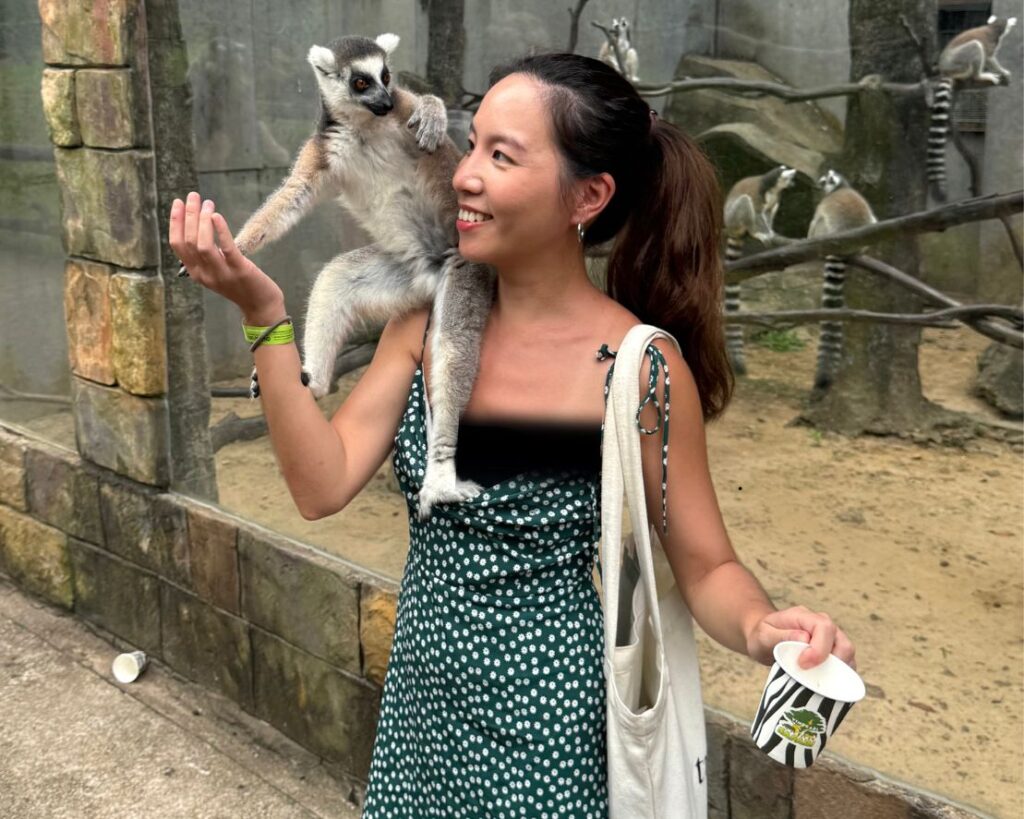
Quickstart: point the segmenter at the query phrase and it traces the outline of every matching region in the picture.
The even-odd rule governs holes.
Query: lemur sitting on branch
[[[457,252],[457,195],[450,183],[461,154],[446,133],[447,117],[443,101],[432,95],[418,96],[397,86],[386,61],[400,40],[396,34],[382,34],[374,40],[358,36],[340,37],[325,47],[314,45],[307,54],[320,90],[320,118],[315,132],[303,146],[287,178],[247,221],[234,241],[246,256],[282,236],[327,195],[334,195],[373,239],[372,244],[336,256],[321,270],[312,287],[306,312],[303,363],[314,396],[321,397],[329,391],[336,357],[359,321],[382,321],[433,301],[431,397],[433,412],[428,438],[428,461],[419,498],[418,516],[425,520],[433,503],[465,500],[483,490],[477,482],[457,479],[454,459],[460,415],[467,404],[478,369],[481,336],[493,300],[495,277],[491,266],[468,263]]]
[[[736,182],[726,196],[724,207],[724,232],[726,236],[726,260],[730,261],[741,257],[744,238],[750,236],[767,245],[774,238],[773,222],[780,203],[782,192],[793,184],[796,171],[780,164],[765,174],[746,177]],[[727,351],[733,371],[738,374],[747,374],[747,369],[743,349],[743,325],[726,323]],[[737,283],[724,285],[725,313],[736,312],[740,309],[741,285]]]
[[[598,59],[609,65],[633,83],[639,82],[638,69],[638,55],[636,49],[632,47],[630,40],[630,27],[626,17],[612,19],[611,30],[616,38],[616,43],[619,53],[625,63],[625,71],[619,66],[615,50],[606,39],[601,45],[599,52]]]
[[[1008,84],[1011,74],[996,60],[996,53],[1006,35],[1017,22],[1016,18],[1002,19],[993,15],[984,26],[973,27],[958,34],[941,50],[938,63],[940,77],[934,93],[928,142],[927,165],[928,178],[934,197],[939,201],[946,201],[945,148],[955,89],[960,85],[973,82],[988,83],[993,85]]]
[[[817,238],[871,224],[877,221],[867,200],[851,186],[845,178],[834,170],[828,170],[817,182],[826,194],[817,205],[808,230],[808,238]],[[840,321],[822,321],[818,347],[817,369],[814,384],[815,389],[826,389],[830,387],[838,370],[842,352],[843,326]],[[844,308],[845,263],[842,257],[828,254],[825,259],[821,307],[839,309]]]

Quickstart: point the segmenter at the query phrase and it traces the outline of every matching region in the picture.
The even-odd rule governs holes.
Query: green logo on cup
[[[813,746],[818,735],[825,733],[826,726],[819,714],[807,709],[789,709],[779,720],[775,733],[792,742],[809,748]]]

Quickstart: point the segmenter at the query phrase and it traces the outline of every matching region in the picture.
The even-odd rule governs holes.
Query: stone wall
[[[354,801],[362,805],[396,617],[399,586],[393,581],[234,516],[216,507],[177,493],[163,492],[80,458],[73,453],[0,425],[0,570],[25,591],[91,622],[127,648],[142,649],[155,661],[226,696],[322,758],[329,771],[350,785]],[[812,819],[916,819],[978,815],[823,754],[811,769],[796,771],[776,764],[752,745],[748,726],[721,712],[708,709],[710,819]]]
[[[187,490],[199,497],[215,498],[214,469],[208,430],[210,394],[202,334],[201,293],[178,278],[163,223],[172,198],[195,177],[189,128],[180,140],[182,111],[187,114],[187,83],[173,56],[183,48],[175,3],[144,3],[139,0],[39,0],[44,61],[40,94],[55,158],[61,210],[62,240],[67,256],[63,283],[75,435],[78,451],[89,461],[155,487]],[[150,40],[159,45],[150,53]]]

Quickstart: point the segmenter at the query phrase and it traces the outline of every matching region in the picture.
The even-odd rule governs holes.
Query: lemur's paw
[[[420,521],[424,521],[430,517],[432,506],[436,503],[458,503],[473,498],[483,491],[484,487],[475,481],[456,479],[454,485],[448,485],[442,480],[437,480],[425,482],[418,495],[418,517]]]
[[[425,95],[421,97],[407,123],[408,128],[416,128],[416,137],[419,147],[430,154],[435,151],[443,138],[447,127],[447,113],[442,100],[434,95]]]

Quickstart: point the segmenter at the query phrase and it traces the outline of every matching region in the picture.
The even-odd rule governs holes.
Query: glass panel
[[[0,420],[22,426],[57,444],[75,449],[73,421],[70,411],[70,373],[63,304],[64,252],[62,245],[60,203],[52,148],[43,112],[40,91],[42,71],[41,28],[37,4],[34,0],[0,0],[0,217]]]

